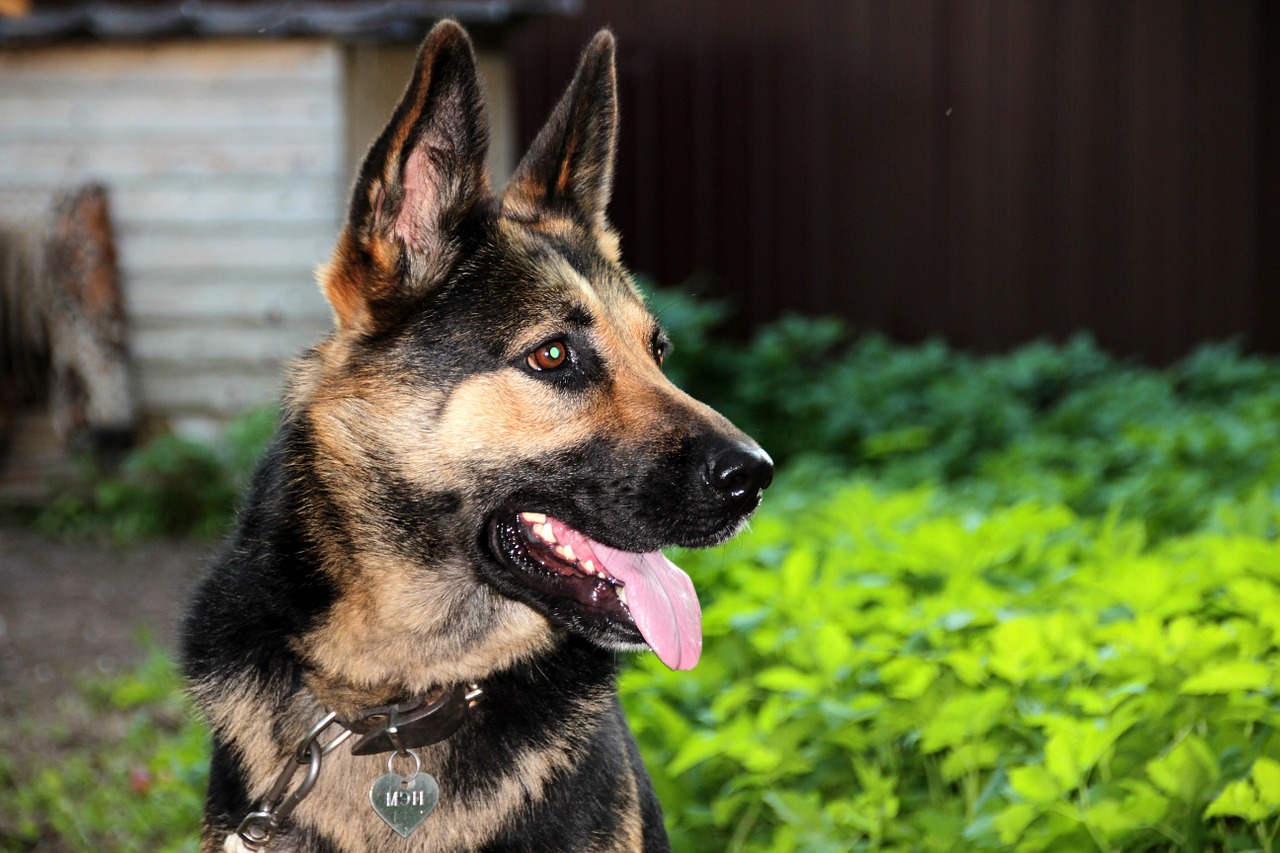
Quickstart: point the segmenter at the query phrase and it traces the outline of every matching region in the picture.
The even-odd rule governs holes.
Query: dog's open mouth
[[[558,519],[540,513],[520,512],[495,518],[492,529],[494,550],[534,591],[575,601],[581,606],[616,623],[633,626],[663,662],[672,669],[691,669],[700,657],[702,643],[700,606],[690,577],[659,551],[639,553],[618,550],[591,539]]]

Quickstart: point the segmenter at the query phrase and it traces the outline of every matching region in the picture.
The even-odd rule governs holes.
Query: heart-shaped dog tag
[[[403,777],[394,773],[389,773],[376,779],[370,791],[370,797],[373,808],[382,819],[402,837],[408,837],[422,822],[435,807],[439,798],[439,789],[436,780],[426,772],[418,772],[415,776]]]

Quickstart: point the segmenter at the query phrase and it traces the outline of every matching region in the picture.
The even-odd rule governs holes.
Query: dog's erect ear
[[[603,229],[607,227],[605,212],[610,197],[613,177],[618,119],[614,36],[607,30],[601,30],[585,49],[572,82],[510,180],[503,199],[504,212],[523,218],[537,218],[541,210],[567,215]]]
[[[454,231],[460,220],[488,191],[485,161],[488,142],[487,118],[472,45],[467,33],[454,21],[442,21],[431,30],[420,49],[411,81],[389,123],[366,154],[352,193],[348,217],[330,264],[321,271],[322,286],[342,329],[367,330],[375,323],[380,302],[427,288],[446,275],[455,258]]]

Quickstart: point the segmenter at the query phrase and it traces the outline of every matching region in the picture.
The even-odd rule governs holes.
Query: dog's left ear
[[[605,211],[611,195],[618,123],[617,88],[615,65],[615,40],[611,32],[602,29],[593,39],[583,54],[572,82],[510,180],[503,196],[503,212],[521,218],[538,218],[541,211],[567,215],[599,230],[607,230]]]
[[[322,286],[342,329],[369,331],[376,327],[380,307],[401,297],[425,290],[446,276],[456,258],[455,232],[467,213],[489,192],[485,162],[488,140],[487,118],[472,43],[460,24],[444,20],[431,30],[420,49],[412,79],[389,123],[366,154],[353,190],[347,220],[330,264],[321,271]]]

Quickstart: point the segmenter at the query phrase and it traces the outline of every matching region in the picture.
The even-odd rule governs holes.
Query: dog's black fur
[[[238,849],[233,829],[256,806],[303,733],[329,709],[350,720],[364,709],[456,684],[480,683],[484,698],[452,737],[416,751],[442,790],[439,807],[405,840],[383,825],[369,806],[367,791],[387,756],[355,756],[340,748],[325,759],[317,786],[267,849],[285,851],[658,851],[668,849],[660,810],[615,694],[616,650],[645,647],[617,586],[577,572],[548,570],[523,519],[544,514],[618,550],[641,554],[669,545],[704,546],[728,539],[755,507],[772,471],[767,455],[723,418],[675,389],[659,371],[668,343],[623,269],[605,214],[612,176],[617,115],[612,36],[602,32],[585,51],[574,81],[500,198],[490,192],[484,172],[487,124],[470,41],[459,26],[445,21],[428,35],[405,97],[365,160],[334,256],[321,277],[338,329],[294,366],[278,433],[259,469],[231,545],[195,594],[184,627],[184,666],[193,694],[213,727],[214,750],[201,850]]]

